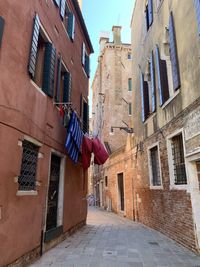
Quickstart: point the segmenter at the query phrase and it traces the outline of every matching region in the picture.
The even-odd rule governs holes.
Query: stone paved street
[[[30,266],[33,267],[41,266],[72,267],[141,267],[200,267],[200,258],[191,252],[177,244],[163,235],[140,224],[128,220],[111,213],[94,208],[90,208],[89,211],[87,225],[63,242],[43,255],[41,259]]]

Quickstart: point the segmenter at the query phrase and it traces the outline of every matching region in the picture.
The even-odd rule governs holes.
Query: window
[[[140,83],[141,99],[142,116],[142,122],[143,122],[148,118],[149,114],[149,100],[148,85],[147,81],[144,81],[144,75],[142,72],[140,75]]]
[[[170,13],[169,24],[169,29],[166,29],[165,36],[166,34],[165,39],[164,47],[163,51],[168,51],[162,54],[162,58],[161,60],[160,51],[158,45],[156,47],[156,61],[158,80],[158,88],[160,99],[160,106],[167,102],[168,104],[168,100],[172,99],[177,93],[181,85],[178,58],[176,40],[175,34],[175,30],[173,16],[172,12]]]
[[[132,103],[128,103],[128,115],[131,116],[132,114]]]
[[[141,72],[141,89],[142,107],[142,121],[144,122],[152,113],[156,111],[156,102],[155,83],[155,77],[154,60],[153,53],[152,51],[150,58],[150,59],[147,63],[147,68],[145,73],[145,77]]]
[[[158,145],[155,146],[149,149],[149,154],[148,152],[149,158],[149,163],[150,181],[150,185],[153,186],[161,186],[161,175],[160,160],[159,156]]]
[[[160,100],[160,106],[162,106],[169,98],[169,89],[168,80],[167,65],[165,60],[160,59],[160,55],[159,48],[160,47],[156,46],[156,64],[158,80],[158,88]]]
[[[68,35],[72,41],[74,40],[75,30],[75,18],[74,14],[70,11],[68,5],[67,6],[67,1],[63,0],[61,0],[60,5],[60,15],[62,19]]]
[[[0,48],[2,43],[3,33],[4,29],[5,21],[3,18],[3,17],[0,16]]]
[[[90,61],[89,56],[86,51],[86,48],[85,43],[82,43],[82,57],[81,59],[82,65],[88,78],[90,77]]]
[[[108,185],[108,178],[109,177],[105,176],[105,187],[109,186]]]
[[[182,134],[175,135],[177,136],[172,137],[171,141],[172,157],[173,162],[174,180],[174,184],[178,185],[183,184],[187,184],[186,172],[185,167],[185,163],[184,154],[183,143]]]
[[[36,190],[36,177],[37,163],[39,147],[28,141],[24,140],[23,143],[23,151],[21,167],[20,176],[18,177],[19,189],[21,191],[25,191]]]
[[[146,26],[146,30],[148,31],[153,22],[153,0],[148,0],[145,7],[145,16]]]
[[[85,133],[89,132],[89,107],[87,102],[83,96],[82,95],[81,93],[80,100],[80,115],[81,119],[82,127],[83,132]]]
[[[70,73],[66,68],[63,62],[62,63],[62,58],[63,57],[59,56],[57,66],[57,77],[56,92],[54,97],[56,102],[68,103],[71,102],[72,83],[72,78]]]
[[[130,60],[132,59],[132,55],[129,51],[127,58]]]
[[[128,91],[132,91],[132,79],[130,77],[128,80]]]
[[[36,14],[34,21],[33,31],[29,61],[28,68],[29,73],[32,79],[45,93],[51,97],[53,97],[54,91],[54,76],[56,56],[56,50],[52,43],[49,40],[40,26],[40,23],[39,16]]]

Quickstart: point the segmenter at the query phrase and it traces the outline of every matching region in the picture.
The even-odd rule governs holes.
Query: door
[[[51,159],[50,176],[48,194],[48,203],[47,214],[46,227],[46,231],[50,230],[57,227],[57,218],[58,202],[59,182],[60,172],[60,168],[61,158],[53,154],[52,153]]]
[[[121,174],[118,174],[118,184],[119,200],[119,204],[120,204],[119,206],[121,211],[124,211],[124,184],[123,177],[123,173],[119,173]]]

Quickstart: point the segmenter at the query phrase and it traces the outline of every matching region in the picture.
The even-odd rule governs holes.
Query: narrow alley
[[[133,222],[111,213],[94,208],[89,208],[87,225],[68,238],[57,246],[46,253],[36,262],[30,266],[33,267],[42,266],[71,267],[98,267],[96,266],[103,267],[124,267],[128,266],[137,267],[200,267],[200,257],[197,256],[160,233],[148,228],[141,224]]]

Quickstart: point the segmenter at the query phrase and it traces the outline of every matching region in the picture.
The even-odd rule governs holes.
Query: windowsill
[[[151,185],[150,188],[152,190],[163,190],[163,186],[162,185],[160,186],[155,186]]]
[[[181,185],[177,185],[173,184],[174,185],[170,185],[170,190],[187,190],[188,189],[188,185],[186,184]]]
[[[31,191],[27,191],[23,190],[25,191],[20,190],[18,192],[17,190],[16,196],[37,196],[38,195],[38,191],[30,190]]]
[[[180,93],[180,89],[179,89],[173,94],[174,95],[170,97],[161,107],[163,110],[176,96]]]
[[[44,96],[47,96],[37,84],[31,79],[30,80],[31,84]]]

